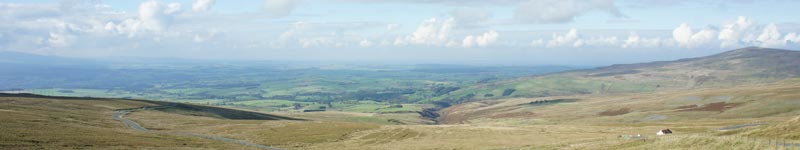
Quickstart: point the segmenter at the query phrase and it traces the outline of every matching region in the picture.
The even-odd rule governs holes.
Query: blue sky
[[[208,0],[118,0],[112,1],[84,0],[47,1],[43,0],[1,0],[0,6],[0,51],[8,51],[76,57],[154,57],[214,59],[328,61],[407,63],[497,64],[510,65],[600,65],[661,60],[700,56],[743,47],[754,46],[790,49],[800,49],[800,20],[795,16],[799,1],[781,0],[583,0],[244,0],[230,1]]]

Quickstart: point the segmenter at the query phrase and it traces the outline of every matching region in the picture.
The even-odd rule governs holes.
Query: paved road
[[[150,130],[133,121],[129,119],[124,118],[124,116],[130,113],[140,110],[148,110],[166,108],[174,106],[175,105],[169,105],[165,106],[143,107],[138,108],[124,109],[115,111],[115,112],[112,116],[113,119],[118,120],[122,122],[128,126],[136,130],[146,132],[155,132],[157,131]],[[247,141],[229,138],[220,136],[199,134],[193,133],[180,133],[160,132],[166,134],[170,134],[183,136],[198,137],[203,138],[225,142],[234,143],[242,145],[254,147],[262,149],[275,150],[282,150],[282,149],[253,143]]]
[[[116,120],[118,120],[122,122],[128,126],[136,130],[148,132],[146,131],[151,131],[143,127],[139,124],[131,120],[122,117],[125,115],[133,111],[129,110],[118,110],[120,111],[115,111],[115,113],[111,116]]]

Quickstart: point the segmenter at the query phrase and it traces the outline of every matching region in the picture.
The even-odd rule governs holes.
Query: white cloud
[[[616,7],[613,0],[527,0],[529,1],[522,2],[517,10],[515,10],[514,18],[522,22],[529,23],[563,23],[575,21],[575,18],[586,13],[596,11],[608,13],[616,17],[623,17],[622,13]]]
[[[682,45],[688,45],[688,44],[691,40],[692,34],[693,36],[693,32],[691,28],[688,24],[684,23],[680,25],[678,25],[680,26],[673,30],[673,37],[675,40],[677,42]]]
[[[486,47],[490,45],[495,43],[498,39],[499,35],[499,33],[493,30],[490,31],[485,33],[481,35],[475,36],[469,35],[471,36],[466,36],[462,42],[462,47],[468,48],[479,47]]]
[[[577,29],[573,28],[566,33],[567,34],[561,35],[554,33],[551,40],[547,43],[546,47],[548,48],[567,47],[580,47],[584,45],[585,43],[583,39],[581,39]]]
[[[398,38],[395,43],[397,45],[414,44],[425,45],[438,46],[445,45],[452,41],[451,38],[452,31],[456,26],[456,21],[452,18],[444,19],[434,18],[430,18],[430,19],[423,21],[417,29],[412,33],[404,38]]]
[[[263,7],[266,14],[275,17],[281,17],[289,15],[297,6],[300,2],[299,1],[301,0],[264,0],[264,7]]]
[[[659,38],[647,38],[641,37],[635,32],[631,32],[630,34],[621,47],[624,48],[659,48],[659,47],[667,45],[669,43]]]
[[[359,42],[359,45],[362,47],[372,47],[373,45],[374,44],[370,41],[366,39],[363,39],[363,40]]]
[[[716,29],[710,28],[706,28],[697,33],[693,35],[692,34],[691,41],[689,47],[698,47],[709,46],[710,43],[717,39],[718,35],[718,31]]]
[[[754,39],[753,32],[755,29],[754,22],[750,20],[744,16],[740,16],[736,21],[728,24],[723,25],[723,29],[720,32],[718,39],[722,41],[720,47],[725,48],[734,48],[739,47],[747,43],[748,43]]]
[[[210,10],[213,5],[214,5],[215,1],[216,0],[195,0],[195,1],[192,5],[192,11],[197,12],[204,12]]]
[[[106,23],[103,28],[113,33],[126,35],[131,38],[143,35],[160,35],[167,31],[174,21],[174,17],[182,11],[180,3],[165,3],[153,0],[146,1],[139,5],[138,14],[138,18],[129,18],[117,23],[110,21]],[[160,37],[155,36],[154,39],[158,40]]]
[[[62,32],[58,33],[54,32],[50,32],[49,35],[48,42],[49,46],[56,47],[67,47],[71,45],[71,44],[75,42],[76,36],[68,34]]]
[[[295,22],[290,29],[282,33],[276,41],[271,42],[271,46],[274,48],[281,48],[286,47],[293,44],[299,40],[298,36],[299,32],[301,32],[313,29],[313,26],[309,23],[301,21],[297,22]],[[309,42],[304,42],[307,43]],[[305,44],[308,45],[310,44]]]
[[[718,30],[711,28],[706,28],[700,31],[701,32],[694,33],[691,27],[688,24],[684,23],[680,25],[680,26],[673,30],[673,38],[680,46],[688,48],[693,48],[706,47],[713,42],[718,39]]]
[[[181,11],[181,7],[180,3],[169,3],[169,4],[152,0],[151,1],[147,1],[141,4],[139,8],[139,18],[142,22],[142,23],[146,28],[158,31],[166,30],[172,22],[175,14]]]
[[[81,30],[74,26],[74,25],[63,22],[59,22],[55,27],[57,28],[53,31],[50,31],[49,34],[47,41],[49,47],[67,47],[72,45],[77,40],[77,36],[72,34],[77,30]]]
[[[544,47],[545,45],[545,41],[542,39],[534,39],[536,40],[532,40],[530,44],[532,48],[533,47]]]
[[[615,36],[611,36],[607,37],[603,36],[595,36],[588,39],[583,40],[581,40],[585,42],[584,45],[594,47],[618,47],[620,44],[620,40]]]
[[[756,40],[760,42],[759,46],[764,47],[778,48],[782,47],[786,45],[786,41],[782,39],[781,38],[781,34],[775,24],[768,24],[763,30],[762,34],[758,36]]]
[[[796,44],[800,44],[800,37],[797,32],[793,32],[791,33],[787,33],[789,34],[785,35],[784,40],[788,42],[790,42]]]

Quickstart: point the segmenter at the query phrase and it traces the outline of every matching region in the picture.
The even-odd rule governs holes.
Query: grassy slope
[[[536,98],[522,98],[503,100],[492,100],[473,102],[454,106],[441,111],[445,115],[442,121],[448,123],[485,122],[508,121],[512,122],[527,121],[535,121],[543,123],[566,122],[631,122],[673,121],[707,119],[741,119],[771,117],[784,117],[800,114],[800,105],[797,101],[800,97],[800,79],[789,79],[778,83],[746,86],[724,89],[709,89],[662,92],[642,94],[622,94],[606,96],[585,96],[587,95]],[[543,105],[533,105],[529,102],[555,99],[580,99],[576,102],[568,102]],[[716,105],[724,102],[725,106],[717,108]],[[690,105],[693,108],[685,108]],[[616,111],[620,112],[608,114]]]
[[[793,104],[800,95],[800,78],[772,84],[755,85],[725,89],[708,89],[696,91],[663,92],[647,94],[632,94],[595,97],[578,96],[570,97],[554,97],[531,99],[523,98],[499,101],[485,101],[469,103],[452,107],[465,109],[460,113],[479,114],[460,125],[381,125],[340,119],[347,116],[352,117],[362,115],[366,118],[372,114],[360,113],[330,112],[314,113],[285,113],[302,118],[313,118],[321,121],[274,121],[228,120],[210,117],[186,116],[155,111],[151,111],[132,114],[131,118],[142,121],[146,127],[168,131],[198,132],[228,136],[289,149],[677,149],[756,149],[769,148],[767,144],[732,139],[719,133],[717,129],[728,126],[757,122],[782,122],[800,114],[800,106]],[[720,102],[743,103],[721,111],[678,111],[678,107],[693,104],[706,104]],[[521,105],[532,101],[552,98],[580,98],[578,101],[535,106]],[[653,141],[655,130],[671,127],[676,133],[673,138],[658,138]],[[641,134],[650,139],[646,141],[621,139],[616,136]],[[628,112],[620,113],[604,116],[598,114],[608,110],[617,110],[623,107],[630,108]],[[765,127],[770,132],[786,131],[781,125]],[[757,132],[742,132],[737,134],[745,135]]]
[[[203,148],[218,149],[225,148],[250,149],[239,145],[191,137],[176,136],[165,134],[157,134],[135,131],[111,117],[115,109],[135,108],[145,106],[168,105],[177,105],[167,109],[155,111],[176,116],[172,119],[191,116],[210,118],[221,120],[235,120],[239,119],[252,120],[298,120],[292,118],[245,111],[204,106],[137,100],[54,97],[0,94],[0,111],[4,114],[0,116],[0,129],[4,134],[0,134],[0,149],[28,149],[32,148],[61,149],[65,148],[115,149],[183,149]]]
[[[0,149],[34,149],[38,148],[51,149],[151,149],[186,149],[199,147],[216,148],[232,147],[243,148],[236,145],[201,139],[139,132],[131,129],[120,122],[111,118],[114,109],[130,108],[155,105],[146,102],[123,100],[99,99],[64,99],[21,97],[9,97],[5,95],[0,98],[0,123],[0,131],[4,132],[0,136]]]
[[[604,94],[642,92],[704,88],[715,88],[777,81],[788,78],[800,77],[800,52],[796,51],[759,48],[744,48],[710,56],[670,61],[620,65],[545,75],[512,79],[477,85],[453,92],[452,94],[435,98],[432,100],[456,99],[469,94],[476,94],[475,99],[497,99],[505,89],[517,89],[512,95],[502,98],[515,97],[536,97],[599,93]],[[487,94],[493,94],[493,97],[483,97]]]
[[[425,126],[415,125],[383,125],[353,121],[324,120],[328,118],[346,116],[371,115],[362,113],[342,114],[330,114],[336,112],[310,113],[284,113],[298,118],[313,118],[321,121],[303,121],[281,120],[276,121],[254,120],[235,120],[205,113],[187,113],[180,111],[141,111],[126,116],[149,128],[166,132],[187,132],[220,135],[288,149],[675,149],[764,149],[764,144],[732,141],[715,134],[720,127],[754,122],[775,122],[792,118],[800,114],[793,102],[800,97],[800,80],[787,80],[779,83],[739,87],[727,89],[708,89],[696,91],[666,92],[647,94],[632,94],[596,97],[577,96],[573,97],[555,97],[543,98],[580,98],[578,101],[535,106],[518,105],[541,99],[516,99],[500,101],[488,101],[469,103],[453,107],[468,110],[483,110],[487,112],[469,120],[470,124]],[[671,128],[684,138],[643,141],[620,139],[618,135],[640,134],[651,137],[658,129]],[[674,111],[678,107],[691,104],[706,104],[721,101],[743,104],[722,111]],[[161,141],[154,141],[148,147],[175,149],[172,139],[182,137],[160,137]],[[600,116],[599,113],[608,110],[617,110],[622,107],[630,107],[630,112],[613,116]],[[188,143],[192,147],[204,147],[213,148],[217,145],[207,145]],[[102,134],[99,129],[80,131],[85,133]],[[76,106],[84,107],[103,103],[87,102]],[[127,108],[129,104],[120,107],[118,103],[108,103],[111,107]],[[144,134],[140,142],[146,142],[149,136],[164,136]],[[22,110],[4,106],[1,111]],[[768,132],[784,131],[781,125]],[[652,115],[662,115],[667,117],[653,119]],[[189,142],[203,141],[201,139],[185,139]],[[57,120],[52,123],[68,124],[63,120]],[[119,130],[130,131],[118,123]],[[97,115],[98,120],[111,115]],[[99,148],[119,148],[108,146],[98,146]],[[107,111],[113,108],[95,108]],[[113,136],[101,140],[114,140]],[[30,107],[40,108],[41,103]],[[104,141],[91,141],[99,144]],[[108,123],[117,123],[112,119]],[[141,103],[133,101],[122,102]],[[69,110],[73,107],[64,107]],[[52,106],[65,106],[60,104]]]

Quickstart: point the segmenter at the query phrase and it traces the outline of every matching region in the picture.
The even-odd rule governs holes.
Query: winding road
[[[146,132],[158,132],[156,131],[150,130],[133,121],[129,119],[124,118],[124,116],[130,113],[140,110],[146,110],[159,109],[171,107],[175,105],[166,105],[162,106],[145,107],[126,109],[116,110],[112,117],[113,119],[118,120],[122,122],[128,126],[136,130]],[[180,133],[162,132],[158,133],[165,134],[169,134],[183,136],[197,137],[214,140],[225,142],[234,143],[242,145],[254,147],[262,149],[275,150],[281,150],[283,149],[252,143],[252,142],[213,135],[208,135],[193,133]]]

